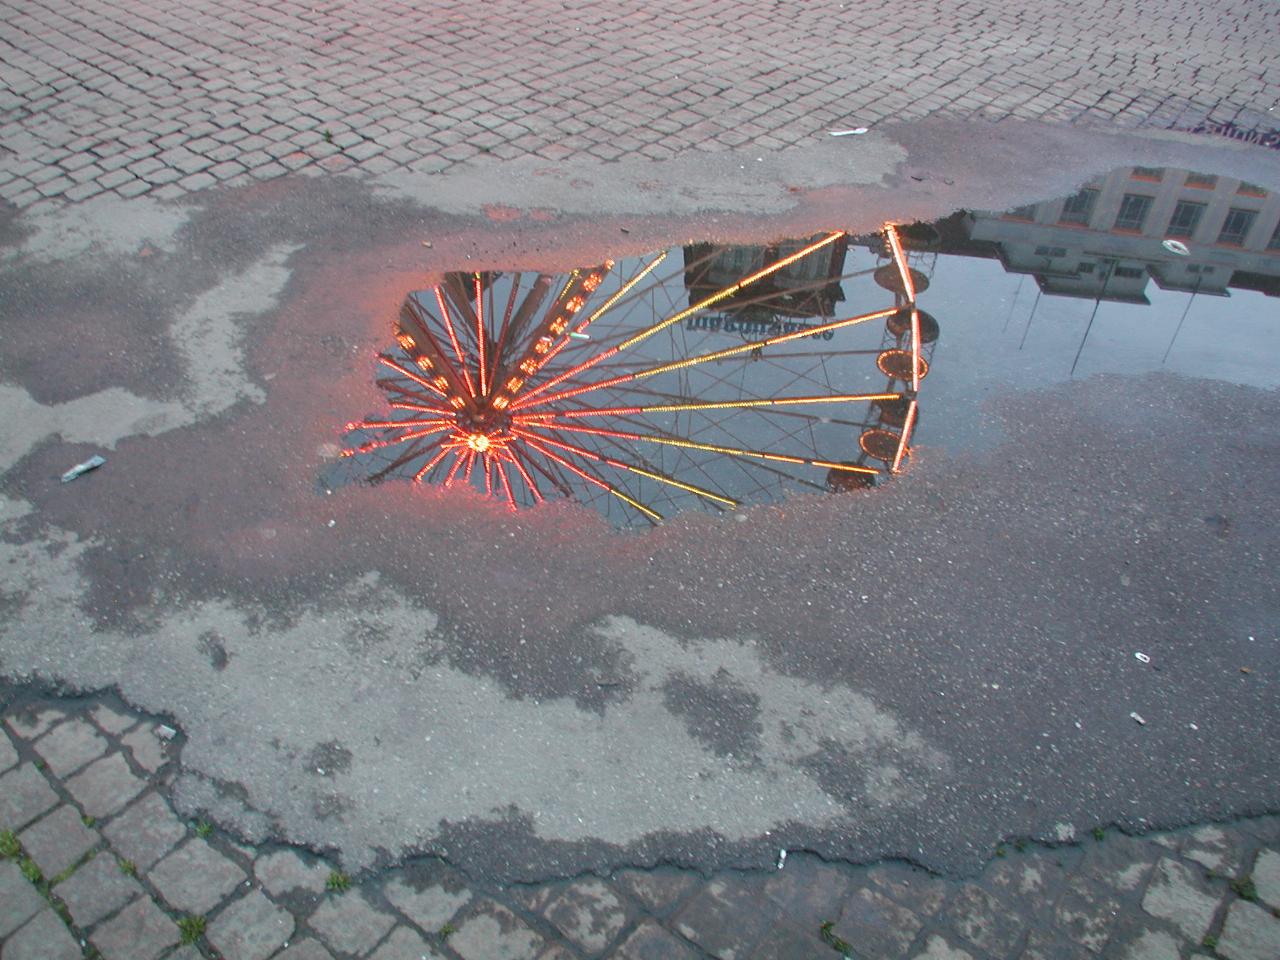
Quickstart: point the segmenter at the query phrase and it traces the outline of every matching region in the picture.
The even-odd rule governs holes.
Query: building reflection
[[[718,302],[714,311],[701,310],[684,321],[688,329],[741,335],[745,338],[794,333],[813,326],[815,339],[831,340],[835,333],[821,328],[835,317],[835,307],[846,300],[843,285],[850,235],[841,235],[838,241],[806,255],[796,256],[816,238],[792,239],[769,245],[690,244],[683,247],[685,286],[690,307],[719,291],[732,291]],[[868,467],[867,472],[853,472],[836,467],[828,471],[827,487],[836,492],[873,487],[881,470],[895,475],[910,455],[909,439],[919,419],[918,386],[927,375],[940,328],[936,318],[916,306],[915,297],[929,287],[929,277],[908,264],[906,246],[896,227],[886,226],[886,230],[862,241],[874,246],[884,261],[874,272],[875,283],[893,296],[893,309],[882,311],[884,324],[880,349],[863,351],[887,380],[884,391],[895,398],[868,403],[858,429],[854,459],[841,462],[846,466]],[[797,257],[762,283],[751,279],[764,265]]]
[[[848,246],[848,237],[842,235],[837,241],[818,250],[799,257],[761,282],[735,292],[721,300],[714,312],[702,312],[705,320],[748,318],[758,321],[767,318],[831,318],[836,304],[846,299],[840,282]],[[794,256],[811,243],[814,238],[787,240],[768,245],[742,245],[690,244],[683,247],[685,288],[691,304],[737,284],[766,265]]]
[[[1152,281],[1161,289],[1227,297],[1234,288],[1280,297],[1280,196],[1253,183],[1170,168],[1129,167],[1091,181],[1070,197],[1033,204],[1006,213],[966,212],[935,224],[931,237],[908,245],[944,253],[998,259],[1008,272],[1033,276],[1043,293],[1148,305],[1147,284]]]

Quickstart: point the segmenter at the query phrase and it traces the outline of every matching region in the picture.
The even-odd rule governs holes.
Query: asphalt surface
[[[170,718],[185,734],[177,799],[254,839],[277,837],[336,852],[354,869],[431,851],[480,876],[531,879],[626,863],[769,864],[780,846],[858,860],[894,854],[943,870],[974,869],[1004,837],[1065,840],[1100,823],[1138,829],[1276,810],[1277,560],[1280,432],[1276,392],[1179,377],[1099,378],[992,399],[1005,444],[973,455],[923,450],[907,478],[877,491],[747,510],[745,522],[679,517],[656,531],[618,536],[596,515],[561,505],[513,517],[480,498],[384,487],[324,492],[316,483],[346,421],[380,407],[368,366],[404,293],[443,268],[560,266],[661,247],[691,237],[747,241],[824,227],[871,230],[885,217],[933,217],[963,206],[999,208],[1063,193],[1089,174],[1123,163],[1185,165],[1280,188],[1275,152],[1180,135],[1101,135],[1010,123],[985,131],[940,123],[891,129],[754,164],[729,154],[698,164],[526,169],[364,181],[285,179],[169,203],[113,199],[12,217],[2,226],[4,408],[0,666],[8,679],[64,691],[117,688],[129,702]],[[109,464],[69,485],[57,475],[97,451]]]

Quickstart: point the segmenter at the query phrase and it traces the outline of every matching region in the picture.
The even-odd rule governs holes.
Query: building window
[[[1267,246],[1267,250],[1280,250],[1280,223],[1278,223],[1269,240]]]
[[[1116,277],[1135,279],[1143,277],[1144,273],[1143,269],[1129,267],[1117,266],[1113,272]]]
[[[1247,182],[1241,181],[1237,189],[1238,194],[1252,197],[1265,198],[1267,195],[1267,190],[1261,186]]]
[[[1166,232],[1166,237],[1177,237],[1190,238],[1198,225],[1205,209],[1205,204],[1182,200],[1177,203]]]
[[[1161,168],[1141,167],[1133,167],[1130,178],[1153,182],[1158,182],[1162,181],[1164,170]]]
[[[1202,266],[1195,264],[1190,264],[1187,268],[1187,273],[1198,274],[1213,274],[1216,269],[1212,266]]]
[[[1060,223],[1069,224],[1088,225],[1098,194],[1097,189],[1084,188],[1064,202],[1062,213],[1059,219]]]
[[[1216,176],[1193,173],[1188,173],[1185,179],[1185,186],[1202,189],[1213,189],[1217,186],[1218,179]]]
[[[1152,204],[1152,197],[1138,194],[1125,194],[1122,201],[1114,226],[1116,230],[1133,231],[1141,231],[1147,214]]]
[[[1059,258],[1064,257],[1068,254],[1066,248],[1061,247],[1037,246],[1034,251],[1036,256],[1051,258]]]
[[[1236,246],[1242,246],[1248,234],[1256,217],[1256,211],[1238,208],[1231,208],[1226,216],[1218,239],[1218,243]]]
[[[1082,262],[1078,264],[1077,272],[1081,274],[1092,274],[1095,269],[1095,263],[1091,262]]]

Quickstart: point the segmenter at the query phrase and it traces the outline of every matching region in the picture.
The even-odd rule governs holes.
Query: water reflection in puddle
[[[693,244],[555,275],[501,271],[451,273],[435,288],[411,293],[395,324],[395,343],[378,357],[378,383],[389,401],[386,410],[350,424],[342,459],[325,479],[330,485],[395,478],[442,486],[470,485],[516,508],[560,496],[590,503],[619,525],[655,523],[683,509],[731,510],[740,503],[776,501],[791,492],[865,489],[907,468],[915,445],[965,449],[997,440],[983,415],[982,398],[994,390],[1037,386],[1096,373],[1135,374],[1162,370],[1266,387],[1277,385],[1277,310],[1268,298],[1280,295],[1280,199],[1261,186],[1179,170],[1137,167],[1114,171],[1070,196],[1003,213],[962,212],[933,224],[892,224],[860,238],[836,231],[765,246]]]

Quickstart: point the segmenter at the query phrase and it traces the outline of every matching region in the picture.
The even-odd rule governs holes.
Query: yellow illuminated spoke
[[[768,398],[733,401],[684,402],[618,407],[598,408],[517,415],[530,420],[573,419],[588,417],[624,415],[665,412],[688,412],[731,409],[745,409],[833,403],[847,403],[901,399],[901,393],[881,393]]]
[[[638,510],[655,523],[660,522],[664,519],[661,514],[632,497],[626,494],[613,485],[573,464],[530,438],[526,437],[526,442],[545,457],[557,463],[586,480],[607,490],[610,494]]]
[[[599,389],[613,386],[675,370],[688,368],[706,362],[718,360],[771,346],[844,328],[887,317],[897,312],[896,307],[853,317],[836,320],[829,323],[738,345],[689,358],[662,364],[551,394],[531,403],[535,396],[531,394],[515,404],[513,408],[537,407],[559,400],[581,395]],[[613,348],[612,353],[608,352],[600,355],[601,360],[616,353],[620,348]],[[554,380],[547,383],[551,385],[558,381]]]
[[[843,231],[835,231],[794,253],[781,259],[687,308],[649,327],[620,344],[619,349],[626,349],[638,343],[687,317],[729,297],[754,283],[783,269],[787,266],[832,243],[844,236]]]
[[[620,343],[571,368],[542,386],[544,390],[573,377],[603,361],[641,342],[656,333],[732,295],[844,236],[843,231],[836,231],[790,255],[762,269],[683,310],[654,324]],[[530,393],[523,399],[526,405],[534,394]],[[809,328],[806,333],[812,335],[818,328]]]
[[[661,473],[642,468],[618,459],[539,434],[537,439],[585,458],[592,459],[623,470],[666,484],[731,507],[740,506],[739,501],[692,484],[680,481]],[[632,434],[616,431],[595,431],[588,428],[570,428],[565,428],[585,433],[596,433],[620,439],[643,439],[640,435]],[[525,431],[516,430],[517,434],[527,439],[535,436]]]

